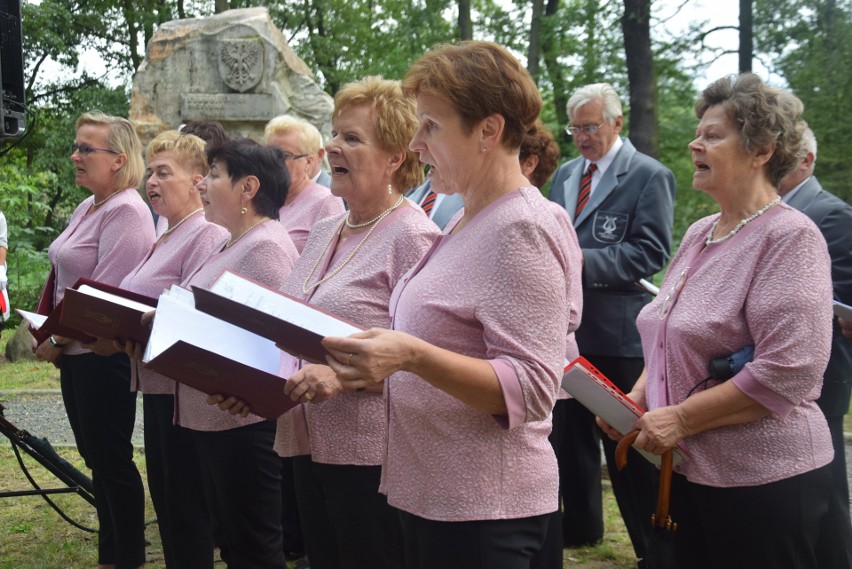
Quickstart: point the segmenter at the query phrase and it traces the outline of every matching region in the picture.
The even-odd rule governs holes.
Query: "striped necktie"
[[[591,163],[582,177],[580,184],[575,213],[575,219],[578,217],[590,198],[592,177],[593,173],[597,170],[596,164]]]
[[[428,217],[431,211],[434,207],[437,196],[435,192],[430,189],[421,203],[421,207]]]

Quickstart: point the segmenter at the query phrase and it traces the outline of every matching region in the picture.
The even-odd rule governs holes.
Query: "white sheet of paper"
[[[108,301],[126,307],[137,310],[143,314],[152,310],[151,306],[104,291],[85,284],[75,290],[81,293]]]
[[[214,284],[209,290],[224,297],[269,314],[324,337],[331,336],[348,336],[361,331],[358,328],[304,304],[270,290],[258,284],[230,272],[225,272]]]
[[[834,314],[839,317],[848,320],[852,321],[852,306],[847,305],[838,301],[833,301],[833,306]]]
[[[15,311],[31,325],[33,329],[38,330],[44,323],[47,320],[48,316],[39,314],[32,312],[19,309]]]
[[[274,375],[279,375],[281,352],[271,341],[197,310],[180,299],[180,295],[169,295],[164,294],[160,298],[150,337],[142,360],[148,362],[177,342],[182,341]]]

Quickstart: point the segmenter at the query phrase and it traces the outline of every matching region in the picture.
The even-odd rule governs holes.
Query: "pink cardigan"
[[[166,289],[175,284],[180,284],[188,276],[195,273],[214,251],[221,250],[229,236],[227,231],[222,227],[206,221],[204,214],[200,212],[184,222],[163,241],[152,246],[147,255],[121,282],[120,288],[139,293],[156,299]],[[145,368],[137,361],[132,360],[131,390],[137,389],[147,394],[173,394],[175,384],[173,380]]]
[[[78,279],[82,277],[117,286],[122,280],[144,257],[154,240],[154,229],[152,217],[148,208],[135,189],[129,188],[111,197],[91,214],[86,215],[95,200],[93,196],[86,198],[75,210],[65,230],[53,241],[48,250],[48,256],[56,271],[56,287],[53,298],[55,306],[64,296],[65,289],[73,286]],[[63,350],[63,354],[74,355],[88,352],[77,342],[71,342]]]
[[[367,328],[391,326],[388,305],[391,292],[399,280],[426,252],[440,231],[419,209],[403,206],[381,221],[361,248],[339,273],[306,295],[303,291],[304,282],[319,259],[323,258],[309,282],[314,283],[337,266],[363,238],[364,233],[351,235],[331,259],[339,240],[338,231],[343,215],[323,220],[314,228],[297,264],[287,281],[284,291]],[[307,440],[294,440],[308,432],[313,461],[331,464],[380,465],[383,457],[386,435],[386,402],[383,394],[366,393],[346,393],[326,402],[301,406],[279,418],[275,449],[283,456],[291,456],[308,452]],[[285,364],[290,373],[300,368],[303,362],[285,354]]]
[[[547,437],[551,429],[551,413],[559,387],[572,306],[580,300],[569,296],[576,252],[554,212],[536,188],[528,187],[514,191],[489,205],[456,234],[450,234],[459,217],[452,220],[433,247],[395,289],[390,304],[393,327],[445,349],[489,361],[499,379],[509,414],[500,418],[477,411],[411,373],[399,371],[387,380],[389,424],[387,453],[383,467],[381,488],[392,506],[425,518],[446,521],[518,518],[550,513],[558,508],[558,476],[555,457]]]
[[[312,229],[317,223],[331,216],[337,216],[345,211],[342,199],[333,195],[327,187],[311,182],[293,201],[283,206],[279,211],[279,220],[290,236],[298,252],[301,253]]]
[[[298,257],[295,247],[281,224],[271,219],[250,231],[230,247],[212,255],[195,274],[189,276],[181,285],[186,289],[194,285],[205,287],[211,286],[225,270],[239,273],[272,288],[281,289]],[[236,428],[266,420],[253,414],[245,418],[230,415],[206,403],[207,394],[182,384],[178,383],[175,390],[176,424],[198,431],[218,431]]]
[[[773,482],[822,467],[832,459],[833,452],[826,420],[814,401],[819,395],[831,345],[832,293],[829,256],[823,236],[809,218],[782,203],[761,215],[728,240],[705,248],[704,240],[718,214],[699,220],[689,228],[664,278],[659,295],[641,311],[638,319],[647,369],[646,399],[650,410],[683,401],[693,386],[709,376],[707,369],[710,359],[727,356],[746,346],[755,346],[754,360],[731,379],[739,389],[771,411],[772,415],[754,422],[709,430],[686,439],[682,443],[690,457],[678,470],[695,483],[719,487],[751,486]],[[668,301],[669,313],[660,310],[683,274],[683,288]]]

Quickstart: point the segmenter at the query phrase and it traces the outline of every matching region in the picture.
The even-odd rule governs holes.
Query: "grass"
[[[96,566],[96,536],[73,527],[66,522],[38,496],[5,498],[0,509],[0,569],[58,569]],[[632,548],[609,485],[605,479],[604,493],[605,538],[595,546],[565,550],[564,567],[592,569],[625,569],[635,567]],[[0,390],[20,390],[59,389],[58,370],[49,364],[31,360],[13,363],[2,360],[0,364]],[[29,486],[6,439],[0,436],[0,491],[30,490]],[[95,509],[77,495],[53,495],[53,500],[77,522],[90,527],[96,527]],[[147,569],[164,569],[157,524],[149,524],[145,533],[149,543]],[[59,483],[50,473],[25,454],[24,461],[38,483],[47,488],[55,488]],[[59,454],[83,472],[89,474],[74,448],[59,448]],[[134,457],[142,475],[146,479],[144,454],[140,449]],[[11,331],[3,330],[0,336],[0,354]],[[845,430],[852,433],[852,414],[845,417]],[[153,520],[155,513],[147,496],[147,518]]]

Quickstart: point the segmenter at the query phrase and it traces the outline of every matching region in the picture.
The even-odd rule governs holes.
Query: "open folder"
[[[313,363],[325,364],[326,351],[320,342],[326,336],[347,336],[362,331],[361,327],[296,298],[268,287],[241,275],[226,270],[209,290],[193,287],[196,308],[275,342],[280,348],[297,357]]]
[[[81,279],[71,288],[66,289],[62,303],[63,307],[60,316],[60,324],[92,336],[114,340],[126,341],[130,340],[142,344],[146,343],[150,332],[149,328],[141,323],[142,315],[154,309],[158,300],[89,279]]]
[[[219,394],[236,397],[249,405],[252,413],[273,420],[297,404],[284,394],[283,387],[286,380],[279,375],[281,352],[272,341],[196,309],[192,294],[178,287],[173,287],[160,297],[150,336],[143,357],[144,366],[165,376],[209,394]]]
[[[646,411],[630,399],[605,376],[583,357],[578,357],[565,368],[562,383],[563,388],[590,411],[622,434],[630,433],[636,420]],[[660,465],[661,456],[633,447],[644,457],[655,464]],[[680,449],[674,448],[673,457],[675,465],[685,459],[685,455]]]

